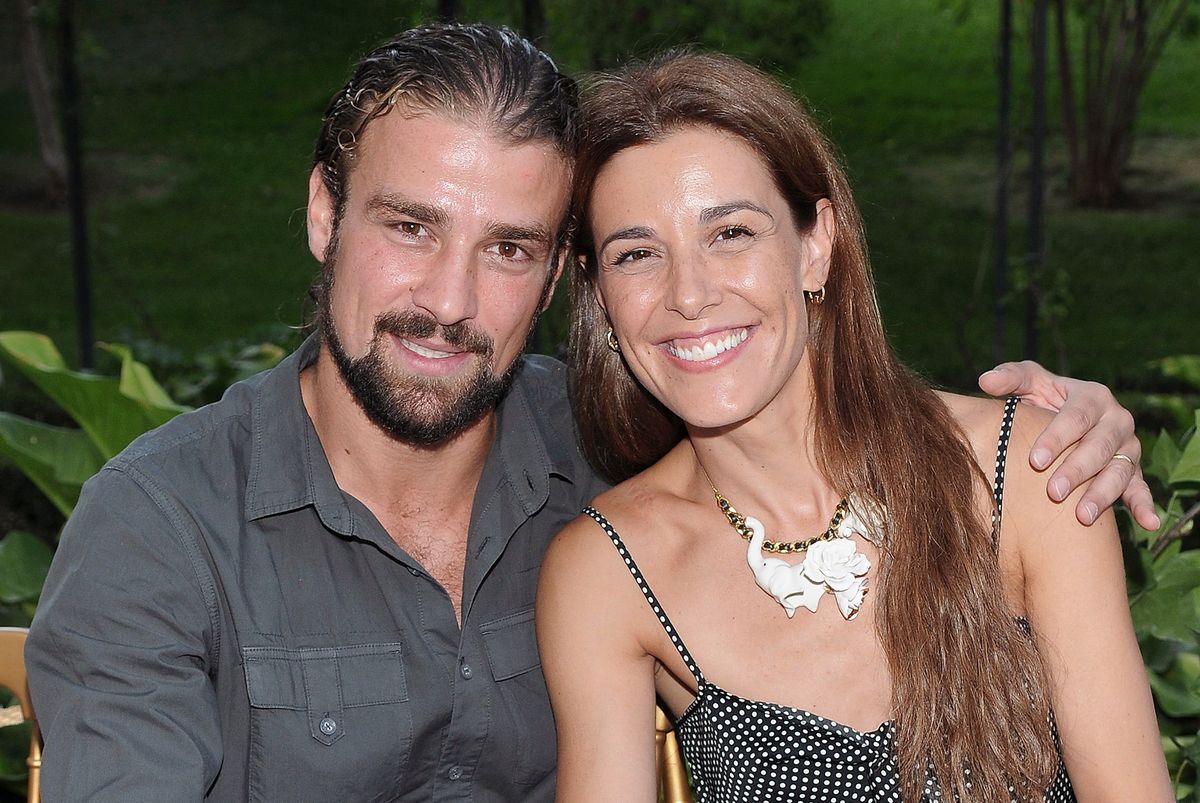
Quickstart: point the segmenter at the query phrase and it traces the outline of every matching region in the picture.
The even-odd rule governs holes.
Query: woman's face
[[[589,218],[597,249],[597,298],[608,314],[625,359],[639,381],[672,411],[693,427],[709,428],[734,424],[757,414],[786,387],[807,388],[806,370],[799,371],[807,338],[807,320],[803,290],[816,290],[825,282],[833,233],[833,212],[827,201],[819,202],[817,222],[807,234],[798,231],[789,207],[758,154],[740,138],[706,127],[691,127],[656,142],[621,151],[599,173],[592,192]]]

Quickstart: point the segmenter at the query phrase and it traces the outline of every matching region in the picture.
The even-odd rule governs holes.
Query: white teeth
[[[456,352],[447,352],[430,349],[408,340],[402,339],[401,341],[406,348],[421,356],[432,359],[443,359],[454,356]]]
[[[715,340],[706,341],[700,346],[682,347],[669,342],[667,346],[669,352],[675,357],[688,361],[701,361],[713,359],[720,354],[739,345],[748,338],[748,330],[742,329]]]

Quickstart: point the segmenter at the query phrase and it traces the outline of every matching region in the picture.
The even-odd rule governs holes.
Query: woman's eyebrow
[[[603,241],[597,249],[598,253],[603,251],[611,242],[624,239],[635,239],[650,238],[654,237],[654,231],[650,228],[643,226],[632,226],[617,230],[609,234]]]
[[[773,215],[763,207],[749,200],[740,200],[725,204],[707,208],[701,212],[699,219],[702,224],[710,223],[720,219],[732,213],[740,211],[752,211],[774,220]]]

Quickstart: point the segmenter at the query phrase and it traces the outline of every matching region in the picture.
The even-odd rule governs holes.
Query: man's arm
[[[199,801],[213,782],[221,762],[221,739],[215,690],[206,672],[212,625],[194,560],[180,534],[180,517],[145,478],[109,467],[86,484],[77,507],[64,530],[26,646],[30,688],[44,737],[43,798],[47,801]]]
[[[1106,385],[1061,377],[1030,361],[1002,364],[982,375],[978,383],[984,391],[994,396],[1018,395],[1025,401],[1057,414],[1033,444],[1029,458],[1030,465],[1039,472],[1054,464],[1069,446],[1079,444],[1052,473],[1047,483],[1047,494],[1054,502],[1062,501],[1085,482],[1091,481],[1075,508],[1075,515],[1082,524],[1089,525],[1119,498],[1123,498],[1139,525],[1153,531],[1160,525],[1151,495],[1140,468],[1141,446],[1135,434],[1133,416],[1118,403]]]

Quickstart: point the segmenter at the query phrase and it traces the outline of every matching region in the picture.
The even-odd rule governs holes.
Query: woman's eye
[[[621,253],[614,259],[613,264],[618,265],[643,260],[653,256],[653,252],[648,249],[640,248],[635,248]]]
[[[753,232],[742,226],[729,226],[724,228],[717,233],[716,240],[733,240],[741,237],[752,236]]]

